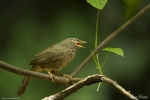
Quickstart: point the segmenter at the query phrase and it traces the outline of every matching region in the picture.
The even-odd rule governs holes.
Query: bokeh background
[[[75,37],[88,42],[85,46],[87,48],[78,50],[74,59],[74,60],[61,71],[58,73],[63,73],[70,74],[91,52],[94,48],[95,32],[95,22],[96,18],[97,10],[94,8],[84,0],[43,0],[1,0],[0,3],[0,60],[1,60],[15,66],[26,69],[30,69],[29,63],[35,54],[45,49],[51,45],[61,41],[62,40],[69,37]],[[136,96],[140,95],[150,97],[150,75],[149,77],[150,65],[150,10],[141,17],[133,23],[106,45],[105,47],[119,47],[123,49],[125,53],[125,59],[112,53],[110,55],[103,69],[103,74],[112,79]],[[62,86],[51,82],[39,79],[33,78],[27,88],[26,92],[21,96],[17,96],[17,92],[21,84],[22,80],[24,76],[14,74],[4,70],[0,68],[0,98],[20,98],[20,100],[38,100],[50,95],[59,92],[64,88]],[[108,2],[102,11],[100,11],[99,26],[99,43],[103,40],[120,26],[144,7],[150,3],[150,0],[109,0]],[[96,91],[98,84],[94,84],[90,86],[83,87],[83,88],[67,97],[65,100],[123,100],[129,99],[113,87],[103,82],[98,92]],[[95,74],[99,73],[95,66],[94,60],[91,60],[80,72],[76,77],[80,77],[82,78]],[[100,63],[102,63],[107,54],[106,51],[99,51]]]

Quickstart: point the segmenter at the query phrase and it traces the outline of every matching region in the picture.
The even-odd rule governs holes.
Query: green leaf
[[[106,4],[107,0],[88,0],[86,1],[94,7],[98,9],[102,10],[103,8]]]
[[[122,49],[120,48],[113,48],[110,47],[102,49],[106,51],[112,52],[120,56],[124,57],[124,53]]]

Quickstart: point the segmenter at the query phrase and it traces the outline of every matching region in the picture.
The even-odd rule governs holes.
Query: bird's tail
[[[31,77],[25,77],[23,80],[21,85],[18,91],[17,95],[21,95],[25,92],[26,88],[26,87],[31,79]]]
[[[19,89],[17,94],[18,96],[23,94],[25,91],[28,84],[31,79],[31,77],[26,76],[23,80],[21,85]],[[42,70],[40,66],[39,66],[33,66],[31,70],[37,72],[43,71]]]

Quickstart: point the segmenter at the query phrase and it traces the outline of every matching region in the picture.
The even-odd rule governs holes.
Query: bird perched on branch
[[[44,51],[37,54],[35,56],[32,61],[31,61],[29,65],[30,65],[34,66],[30,69],[33,71],[38,72],[42,72],[40,71],[45,70],[49,75],[52,81],[56,78],[55,77],[54,73],[57,71],[59,71],[71,61],[74,57],[75,53],[78,48],[85,48],[80,44],[87,43],[84,41],[80,40],[76,38],[68,38],[58,43],[53,45],[46,49]],[[22,84],[19,89],[17,95],[22,95],[22,93],[24,93],[26,89],[26,87],[28,84],[31,78],[31,77],[26,76],[22,82]]]

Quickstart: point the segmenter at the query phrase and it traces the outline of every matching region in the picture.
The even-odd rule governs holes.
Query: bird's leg
[[[63,74],[62,73],[63,77],[69,78],[69,80],[68,84],[71,85],[72,85],[71,78],[72,80],[72,76],[67,74]]]
[[[53,75],[65,77],[70,79],[71,81],[72,78],[73,77],[67,74],[54,73]]]
[[[63,74],[63,77],[69,78],[71,81],[72,78],[73,77],[67,74]]]
[[[56,79],[55,76],[54,77],[54,73],[53,75],[49,70],[48,72],[49,76],[53,83]]]
[[[52,72],[50,73],[53,73],[54,76],[60,76],[68,78],[71,80],[72,78],[73,77],[67,74],[63,74]]]

